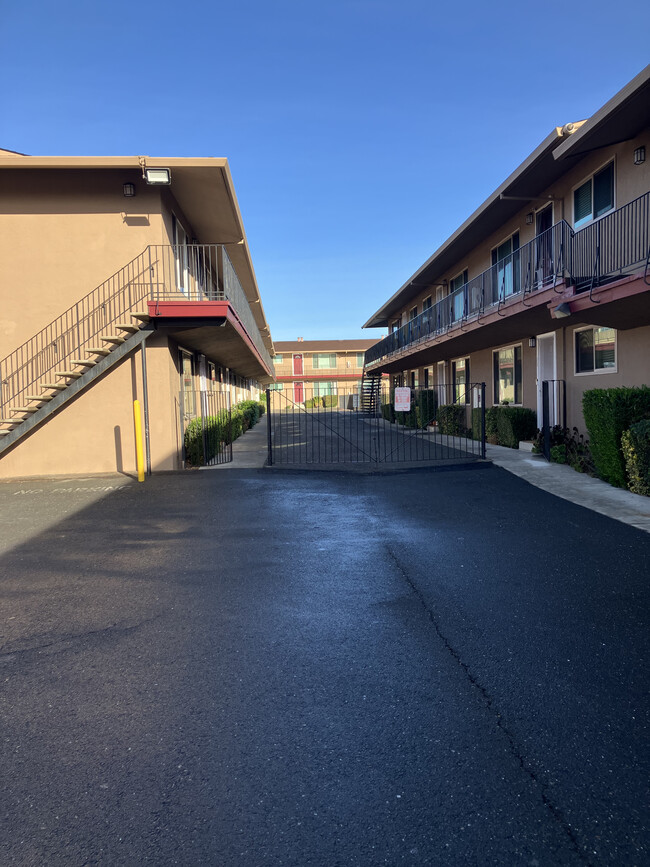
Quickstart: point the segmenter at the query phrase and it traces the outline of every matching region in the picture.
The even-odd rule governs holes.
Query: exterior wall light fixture
[[[533,212],[530,212],[526,214],[526,224],[531,226],[534,220],[534,216]]]
[[[148,168],[144,168],[144,176],[147,184],[152,185],[171,185],[171,171],[167,168]]]
[[[528,344],[530,348],[532,348],[536,347],[536,338],[534,337],[529,337]]]
[[[641,146],[634,150],[634,164],[639,165],[645,162],[646,152],[645,146]]]
[[[135,184],[127,182],[123,184],[123,195],[126,197],[134,197],[136,193],[135,192]]]

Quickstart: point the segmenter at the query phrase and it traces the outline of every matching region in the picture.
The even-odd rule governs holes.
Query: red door
[[[302,354],[293,355],[293,372],[294,376],[303,376],[303,358]]]
[[[303,387],[303,382],[295,382],[294,385],[294,403],[302,403],[304,398]]]

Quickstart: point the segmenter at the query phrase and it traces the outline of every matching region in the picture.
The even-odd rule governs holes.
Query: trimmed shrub
[[[324,408],[334,407],[338,406],[338,395],[327,395],[322,397],[322,403]]]
[[[621,440],[622,451],[624,456],[629,490],[635,493],[650,497],[650,419],[644,419],[632,425],[629,430],[623,432]]]
[[[395,419],[394,407],[393,402],[393,397],[392,392],[389,399],[388,403],[381,403],[381,413],[383,418],[391,423],[394,423]]]
[[[536,429],[536,413],[531,409],[523,407],[499,406],[491,408],[496,411],[496,428],[497,444],[515,449],[519,448],[519,441],[531,440],[535,437]],[[486,418],[486,429],[487,427],[487,416]]]
[[[617,487],[627,487],[625,460],[621,447],[622,434],[637,422],[650,418],[650,388],[646,386],[603,389],[593,389],[585,392],[583,396],[583,413],[590,440],[590,446],[596,472],[599,477]]]
[[[192,466],[199,466],[210,460],[222,450],[224,444],[230,442],[230,428],[228,413],[224,411],[215,416],[198,417],[191,420],[186,429],[184,437],[185,454],[186,462]],[[204,442],[208,454],[204,455]]]
[[[452,404],[438,406],[437,411],[438,427],[441,434],[456,436],[463,436],[466,434],[465,421],[465,405]]]
[[[438,398],[435,390],[426,389],[417,392],[415,404],[416,410],[416,424],[418,428],[424,428],[437,419]]]

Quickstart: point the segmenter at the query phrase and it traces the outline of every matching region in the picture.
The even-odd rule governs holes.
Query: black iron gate
[[[230,394],[213,391],[203,391],[183,390],[180,395],[180,425],[183,460],[186,466],[208,466],[232,462],[232,434]]]
[[[406,465],[455,463],[478,460],[485,457],[485,383],[469,384],[441,384],[429,389],[417,388],[409,390],[408,410],[401,410],[395,402],[395,389],[382,388],[379,399],[369,409],[359,390],[322,394],[302,386],[287,385],[281,390],[269,390],[266,395],[269,414],[269,464],[303,466],[322,464]]]

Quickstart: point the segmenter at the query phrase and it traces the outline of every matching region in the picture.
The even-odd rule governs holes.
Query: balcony
[[[589,292],[590,298],[595,289],[634,273],[645,266],[647,276],[650,253],[650,192],[577,232],[573,231],[566,221],[561,221],[463,285],[393,332],[366,352],[366,367],[371,369],[387,358],[416,351],[425,342],[459,335],[465,325],[481,323],[482,317],[505,316],[507,312],[517,313],[534,303],[534,298],[551,287],[562,293],[567,286],[576,294]]]
[[[249,339],[269,373],[273,370],[272,362],[251,308],[257,301],[250,302],[246,296],[240,280],[225,247],[221,245],[152,245],[147,249],[149,282],[148,303],[149,312],[153,321],[160,325],[170,320],[182,320],[189,326],[198,324],[196,320],[223,319],[236,330],[244,340]]]

